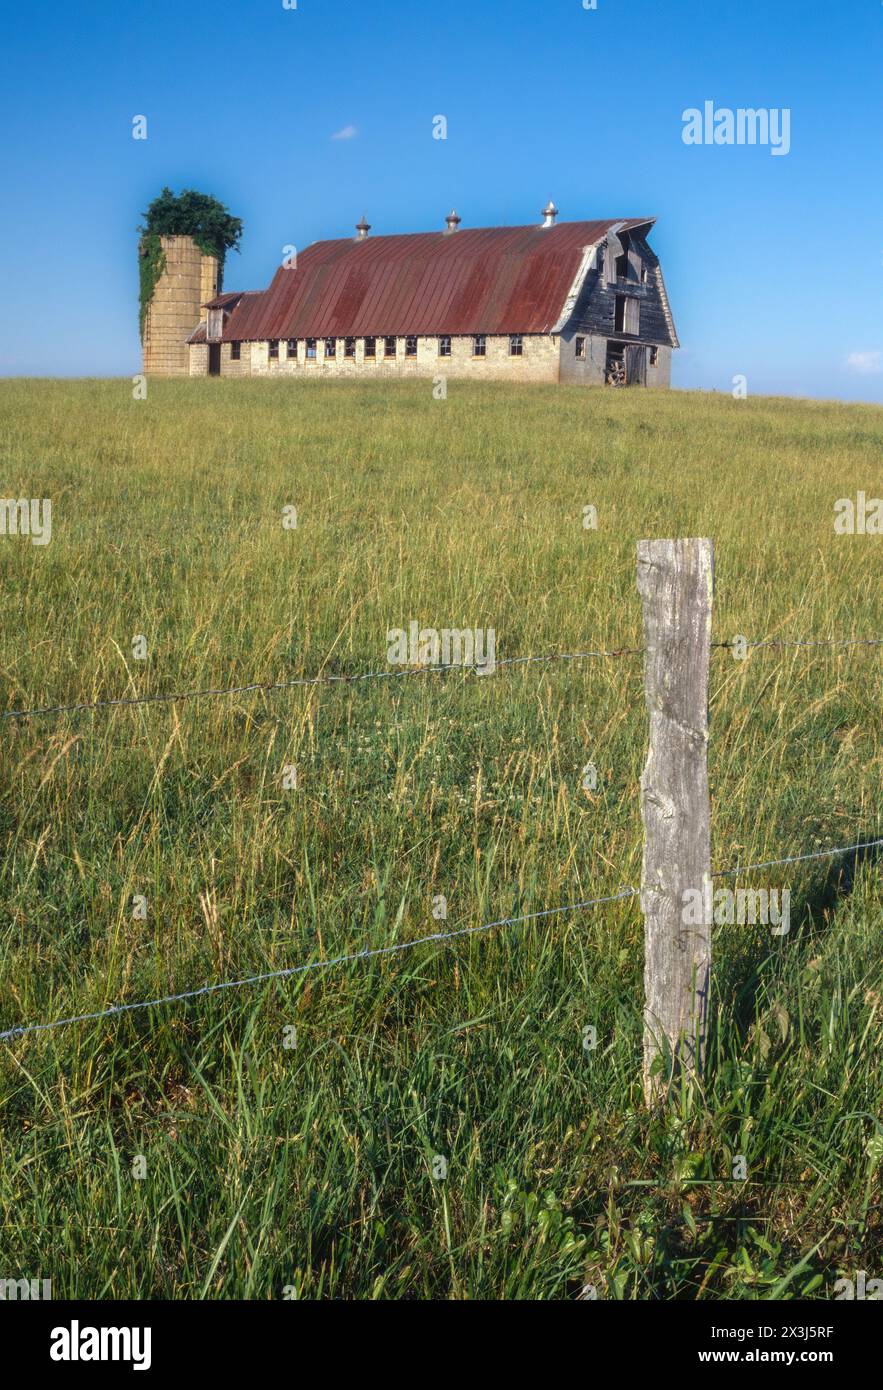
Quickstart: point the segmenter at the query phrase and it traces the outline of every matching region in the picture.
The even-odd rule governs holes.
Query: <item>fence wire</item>
[[[0,1032],[0,1042],[7,1042],[27,1034],[53,1030],[78,1023],[95,1021],[131,1012],[169,1005],[215,993],[294,977],[315,970],[323,970],[407,951],[422,945],[442,943],[504,927],[518,926],[545,918],[588,909],[640,895],[641,889],[629,886],[612,894],[444,932],[437,932],[408,940],[325,959],[309,961],[293,966],[220,982],[206,983],[202,987],[145,1000],[109,1006],[102,1010],[50,1021],[25,1024]],[[883,838],[867,842],[815,851],[733,868],[716,871],[713,877],[743,874],[760,869],[846,855],[883,846]]]
[[[590,900],[545,909],[515,917],[502,918],[495,921],[445,932],[439,932],[408,940],[322,960],[310,961],[299,965],[229,981],[206,984],[199,988],[150,1000],[112,1006],[100,1011],[46,1023],[35,1023],[0,1032],[0,1042],[29,1032],[47,1030],[78,1022],[90,1021],[140,1009],[173,1003],[224,990],[287,978],[316,969],[324,969],[408,950],[429,943],[436,943],[483,932],[499,927],[519,925],[542,918],[585,909],[631,896],[637,891],[633,888],[626,888],[614,894]]]
[[[376,680],[447,674],[458,671],[479,675],[482,668],[468,665],[440,665],[407,667],[350,674],[334,674],[295,678],[276,682],[256,682],[240,686],[198,689],[111,699],[75,704],[49,706],[2,712],[3,719],[19,719],[33,716],[92,711],[107,708],[122,707],[261,692],[266,693],[285,689],[336,684],[354,684]],[[641,648],[622,649],[608,651],[590,651],[507,658],[495,661],[493,669],[535,663],[549,663],[557,661],[574,661],[593,658],[610,658],[641,653]]]
[[[294,678],[273,682],[253,682],[239,686],[215,687],[114,698],[85,702],[0,711],[0,720],[19,720],[35,717],[74,713],[258,693],[269,693],[289,689],[337,684],[354,685],[367,681],[447,674],[458,671],[482,677],[483,668],[478,665],[444,665],[407,667],[348,674],[333,674]],[[614,658],[645,654],[646,647],[621,647],[609,650],[594,650],[503,658],[494,662],[493,670],[524,665]],[[810,640],[768,639],[745,642],[746,649],[769,647],[850,647],[883,645],[883,638],[856,638],[852,639],[814,639]],[[712,649],[734,650],[735,642],[711,642]]]
[[[553,916],[587,909],[641,894],[636,887],[626,887],[613,894],[445,932],[437,932],[405,941],[235,979],[205,984],[201,987],[142,1001],[109,1006],[102,1010],[51,1021],[25,1024],[0,1032],[0,1041],[7,1042],[23,1035],[106,1018],[130,1012],[173,1004],[217,992],[289,978],[314,970],[325,969],[409,950],[421,945],[441,943],[503,927],[516,926]],[[8,720],[228,696],[334,684],[354,684],[376,680],[448,674],[454,671],[479,672],[474,666],[442,665],[391,669],[351,674],[332,674],[226,687],[212,687],[0,712],[0,718]],[[609,650],[595,650],[504,658],[494,663],[494,669],[534,664],[615,658],[645,654],[645,647],[622,647]],[[736,875],[760,869],[844,855],[883,846],[883,839],[715,871],[714,877]],[[883,638],[854,638],[846,639],[767,639],[745,642],[745,648],[781,647],[850,647],[883,645]],[[712,642],[714,649],[734,650],[735,642]]]

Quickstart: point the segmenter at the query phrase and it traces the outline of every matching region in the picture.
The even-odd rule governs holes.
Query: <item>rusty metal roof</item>
[[[222,308],[230,308],[236,303],[245,295],[263,293],[260,291],[240,291],[238,292],[226,292],[218,294],[212,299],[204,303],[202,307],[209,309]]]
[[[500,227],[323,241],[315,243],[298,254],[296,268],[280,267],[266,292],[245,294],[230,315],[223,334],[224,341],[381,335],[547,333],[559,320],[586,248],[600,241],[612,227],[649,227],[654,219],[647,217],[561,223],[551,226]]]

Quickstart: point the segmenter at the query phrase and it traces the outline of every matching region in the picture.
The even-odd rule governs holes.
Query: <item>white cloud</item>
[[[336,140],[348,140],[354,138],[358,133],[357,127],[351,124],[345,126],[338,131],[332,134],[331,139]]]
[[[876,374],[883,373],[883,351],[878,350],[860,351],[850,353],[847,357],[846,362],[847,367],[861,374]]]

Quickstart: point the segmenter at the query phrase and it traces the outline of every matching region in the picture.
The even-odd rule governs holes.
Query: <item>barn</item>
[[[186,339],[190,375],[419,376],[587,384],[670,385],[671,355],[678,342],[660,265],[648,241],[654,217],[560,222],[550,201],[537,225],[466,229],[453,211],[440,232],[375,236],[363,216],[353,237],[321,241],[287,257],[266,290],[217,294],[200,306],[201,319]]]

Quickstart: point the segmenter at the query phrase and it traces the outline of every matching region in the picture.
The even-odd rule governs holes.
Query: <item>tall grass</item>
[[[878,1171],[883,1151],[881,883],[873,858],[779,869],[753,881],[792,889],[792,930],[782,939],[757,926],[716,929],[711,1057],[703,1089],[650,1116],[640,1102],[642,924],[636,899],[157,1009],[30,1035],[0,1046],[0,1277],[52,1277],[55,1297],[577,1297],[589,1286],[606,1298],[830,1297],[839,1273],[883,1272]],[[880,537],[834,535],[834,500],[883,492],[883,411],[872,407],[708,396],[453,384],[442,402],[423,384],[151,382],[147,401],[133,401],[126,381],[2,383],[0,493],[53,499],[52,544],[0,536],[3,704],[6,709],[384,668],[390,627],[494,627],[498,657],[641,645],[634,544],[642,536],[711,534],[717,546],[716,638],[883,636]],[[6,721],[0,727],[0,1028],[47,1020],[610,893],[640,880],[638,784],[646,743],[641,656],[504,669],[486,680],[460,673]],[[882,836],[881,649],[817,647],[713,656],[711,769],[716,867]],[[581,786],[586,762],[600,772],[594,794]],[[584,505],[598,508],[598,530],[582,529]],[[431,917],[436,894],[447,897],[447,923]],[[147,638],[147,662],[132,659],[134,635]],[[294,765],[299,786],[283,790],[282,767]],[[297,506],[297,529],[283,529],[284,506]],[[132,915],[135,894],[148,899],[146,921]],[[740,1153],[749,1177],[731,1180]]]

